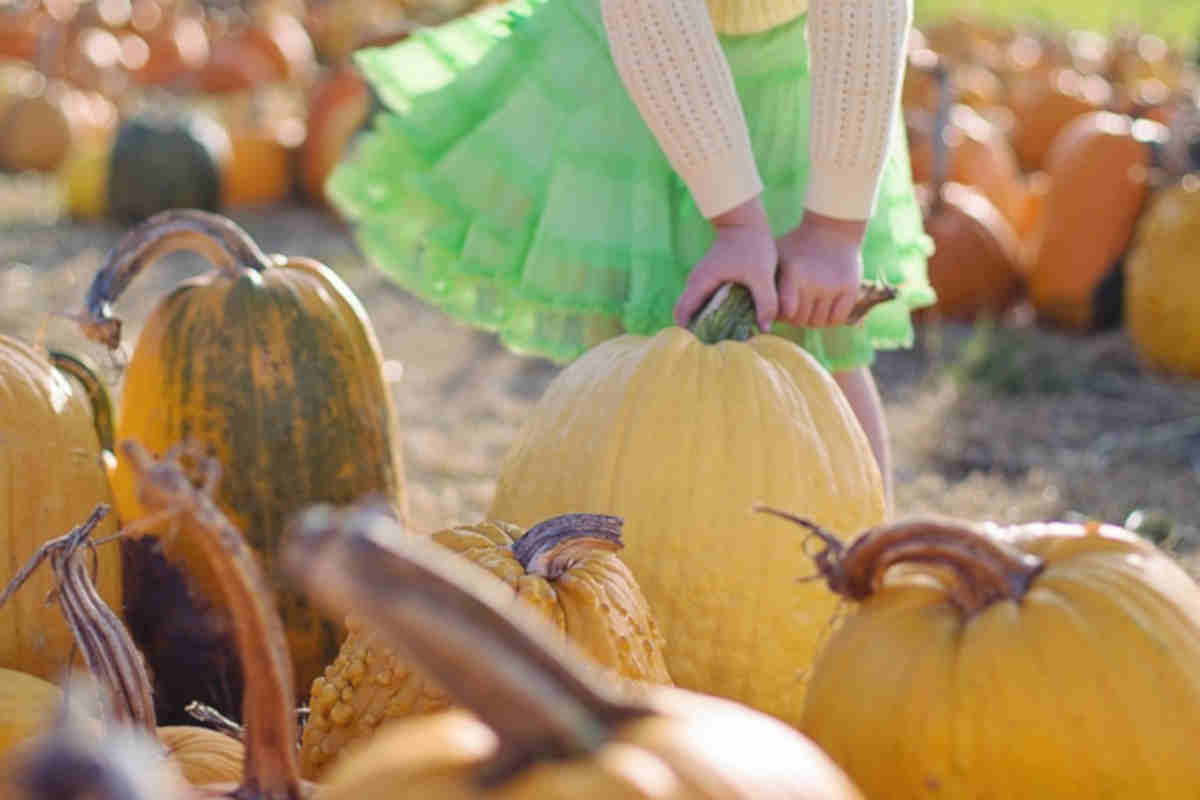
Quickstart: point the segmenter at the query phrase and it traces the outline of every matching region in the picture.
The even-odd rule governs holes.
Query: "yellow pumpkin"
[[[70,530],[98,504],[111,501],[102,461],[106,447],[112,447],[107,395],[84,363],[65,355],[51,356],[18,339],[0,335],[0,537],[4,550],[5,573],[0,573],[0,591],[45,542]],[[50,681],[59,681],[71,660],[73,635],[53,605],[45,603],[55,587],[53,576],[40,572],[0,605],[0,667],[26,672]],[[120,552],[112,546],[96,550],[96,581],[100,594],[112,607],[122,607]],[[98,535],[110,535],[116,530],[115,519],[104,523]],[[83,392],[67,375],[84,382]]]
[[[0,668],[0,761],[12,753],[14,749],[36,736],[46,728],[61,700],[62,693],[59,687],[36,676],[10,669]]]
[[[662,637],[633,576],[614,551],[621,547],[619,519],[598,515],[577,514],[551,518],[525,531],[509,524],[491,521],[434,532],[430,538],[441,546],[477,564],[511,588],[515,598],[536,611],[566,637],[577,643],[586,655],[624,679],[661,684],[671,683],[662,652]],[[301,772],[311,778],[351,744],[370,737],[381,724],[394,719],[445,709],[451,705],[451,698],[359,622],[353,619],[337,659],[314,681],[301,746]]]
[[[418,537],[395,537],[377,516],[323,508],[311,509],[301,516],[287,550],[292,574],[330,611],[362,617],[394,646],[404,651],[471,713],[456,710],[391,723],[360,749],[335,763],[321,787],[324,800],[401,800],[405,798],[538,798],[542,800],[577,798],[688,800],[715,797],[729,800],[842,799],[862,798],[849,780],[810,741],[779,721],[729,701],[666,687],[617,688],[609,673],[598,671],[527,605],[512,603],[511,593],[478,566]]]
[[[1126,261],[1126,277],[1124,286],[1125,322],[1135,349],[1152,365],[1167,372],[1200,378],[1200,292],[1196,284],[1196,255],[1200,250],[1200,177],[1191,176],[1157,193],[1138,224],[1133,246]]]
[[[222,216],[191,210],[162,212],[134,228],[112,249],[90,288],[82,326],[88,335],[116,348],[120,338],[120,321],[111,317],[111,304],[141,270],[165,253],[187,247],[207,255],[218,268],[182,284],[158,303],[143,327],[123,377],[116,427],[118,439],[131,438],[157,454],[184,440],[203,446],[222,467],[217,497],[223,509],[247,535],[268,573],[278,582],[276,544],[286,515],[312,501],[348,502],[366,494],[381,494],[405,514],[404,478],[394,413],[383,374],[379,346],[360,302],[335,273],[312,259],[264,254],[244,230]],[[310,610],[305,602],[276,582],[300,686],[307,686],[335,656],[339,642],[336,626]],[[237,665],[199,669],[194,665],[157,678],[179,681],[162,690],[175,707],[198,698],[228,712],[238,693],[214,696],[209,687]],[[130,604],[146,616],[144,627],[170,638],[182,635],[178,609],[155,616],[170,583],[147,578]],[[217,578],[186,537],[162,539],[167,557],[184,564],[189,578],[210,602],[221,605]],[[124,523],[145,518],[129,463],[118,455],[110,475],[115,503]]]
[[[840,764],[868,796],[894,798],[962,797],[1083,798],[1181,798],[1200,788],[1200,763],[1195,756],[1196,731],[1200,730],[1200,588],[1173,560],[1133,533],[1106,524],[1037,523],[1004,527],[919,517],[867,530],[847,546],[817,529],[829,548],[814,559],[834,592],[857,604],[827,643],[813,668],[801,729]]]
[[[801,542],[787,540],[751,510],[754,503],[788,501],[838,531],[852,531],[884,520],[885,501],[880,474],[863,430],[833,379],[811,355],[789,340],[773,335],[754,335],[744,341],[729,340],[730,329],[753,326],[753,308],[733,311],[729,303],[746,295],[740,288],[717,297],[691,330],[672,326],[652,337],[625,335],[601,344],[571,364],[554,379],[532,411],[502,463],[489,517],[527,526],[554,515],[587,508],[624,519],[625,560],[645,594],[665,636],[668,671],[679,686],[730,698],[794,722],[800,713],[805,673],[835,610],[835,599],[820,587],[796,582],[811,570]]]

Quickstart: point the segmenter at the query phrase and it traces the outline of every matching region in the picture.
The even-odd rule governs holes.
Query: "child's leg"
[[[869,368],[863,367],[832,374],[835,380],[841,388],[866,435],[876,458],[883,480],[886,504],[886,513],[890,518],[892,511],[892,480],[890,451],[882,405],[875,382]]]

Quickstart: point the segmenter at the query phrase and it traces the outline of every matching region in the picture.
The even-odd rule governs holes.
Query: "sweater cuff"
[[[752,155],[748,148],[731,151],[722,158],[699,164],[690,164],[679,174],[688,187],[701,214],[710,219],[728,211],[760,194],[765,188]]]
[[[838,168],[834,165],[819,169],[815,164],[810,167],[806,192],[805,207],[809,210],[836,219],[860,221],[869,219],[874,213],[882,170],[869,165],[865,168],[855,169]]]

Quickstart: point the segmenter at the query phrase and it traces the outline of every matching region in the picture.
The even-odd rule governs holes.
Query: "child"
[[[890,492],[890,462],[880,401],[869,368],[876,347],[908,346],[913,338],[909,310],[934,301],[924,273],[928,244],[914,197],[902,126],[895,123],[911,0],[812,0],[808,15],[802,0],[678,0],[521,0],[423,31],[389,49],[360,52],[359,62],[388,109],[329,182],[332,201],[352,221],[367,256],[409,290],[465,322],[494,330],[511,349],[563,362],[622,330],[647,334],[675,322],[685,324],[722,281],[744,283],[754,296],[761,326],[794,339],[833,372],[869,438]],[[844,325],[863,277],[897,287],[898,298],[874,309],[859,326]]]

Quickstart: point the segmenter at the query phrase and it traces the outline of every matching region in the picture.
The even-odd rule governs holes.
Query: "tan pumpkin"
[[[406,511],[403,471],[393,407],[383,375],[379,345],[360,302],[335,273],[312,259],[264,254],[246,232],[225,217],[197,211],[171,211],[155,216],[132,230],[112,249],[89,290],[83,326],[88,335],[117,347],[121,323],[111,316],[111,305],[133,278],[165,252],[192,247],[212,259],[217,269],[186,282],[161,300],[143,327],[123,377],[116,429],[118,439],[133,438],[157,454],[186,439],[208,450],[223,467],[217,495],[223,509],[244,529],[279,590],[299,685],[306,687],[337,654],[338,626],[314,613],[302,599],[279,584],[276,545],[286,516],[312,501],[347,502],[376,492],[393,502],[403,517]],[[236,668],[211,626],[197,633],[212,670],[197,669],[201,648],[190,649],[182,620],[194,620],[207,601],[222,606],[217,578],[185,537],[163,540],[165,555],[182,564],[203,597],[193,602],[178,596],[172,576],[146,562],[155,556],[141,549],[143,583],[137,588],[139,620],[129,620],[156,673],[156,687],[174,708],[198,699],[230,714],[237,705]],[[118,455],[109,476],[117,509],[126,524],[147,515],[138,500],[131,465]]]
[[[0,335],[0,521],[0,537],[5,553],[6,574],[0,574],[0,590],[16,577],[17,570],[47,541],[74,527],[97,504],[111,501],[103,460],[111,442],[112,428],[107,395],[86,364],[65,354],[48,354],[16,338]],[[51,575],[39,574],[0,604],[0,667],[26,672],[49,681],[59,681],[70,662],[74,637],[54,606],[45,602],[56,586]],[[122,572],[119,551],[110,546],[96,551],[96,581],[100,595],[113,607],[122,607]],[[100,536],[110,535],[117,529],[113,519],[101,526]]]
[[[1171,558],[1133,533],[1105,524],[1037,523],[1004,527],[933,518],[914,518],[868,530],[845,545],[815,525],[827,548],[814,559],[831,589],[856,605],[824,648],[814,668],[801,728],[827,751],[872,798],[1020,797],[1038,800],[1067,797],[1180,798],[1200,785],[1200,762],[1195,757],[1195,732],[1200,729],[1200,588]]]
[[[818,749],[780,721],[734,703],[663,686],[623,692],[562,643],[560,636],[526,605],[512,603],[510,593],[480,568],[419,537],[394,537],[377,517],[317,507],[300,516],[288,547],[291,572],[330,611],[363,618],[444,687],[470,712],[453,711],[392,723],[356,752],[336,762],[321,790],[325,800],[400,800],[404,798],[625,798],[762,800],[860,798],[858,791]]]
[[[1200,178],[1190,176],[1158,193],[1139,222],[1133,245],[1126,261],[1124,292],[1125,310],[1124,320],[1135,349],[1150,365],[1169,373],[1200,378],[1200,293],[1196,280],[1196,257],[1200,250]]]
[[[785,496],[838,530],[855,530],[856,520],[882,521],[886,506],[881,477],[865,435],[830,374],[803,349],[783,337],[755,334],[753,304],[742,287],[722,289],[690,329],[671,327],[652,337],[625,335],[605,342],[573,362],[553,380],[533,409],[504,459],[488,517],[527,526],[555,515],[586,508],[624,518],[623,556],[645,594],[665,636],[668,670],[679,686],[731,698],[793,722],[798,718],[806,670],[834,612],[833,598],[819,588],[795,583],[809,568],[800,542],[781,541],[751,508],[754,503]]]
[[[663,641],[637,582],[615,552],[621,545],[619,519],[599,515],[576,514],[553,518],[524,531],[499,521],[435,531],[430,538],[440,546],[475,563],[510,587],[516,599],[534,610],[593,661],[623,679],[660,684],[671,684],[662,652]],[[301,748],[301,772],[312,779],[350,745],[368,739],[380,725],[392,720],[449,708],[453,700],[437,683],[432,684],[359,621],[353,621],[337,659],[313,684]],[[386,518],[373,521],[381,527],[390,524]],[[403,536],[398,528],[391,536]]]
[[[48,728],[54,712],[62,700],[62,690],[56,685],[30,674],[0,667],[0,762],[7,757],[17,748]]]
[[[1064,130],[1047,159],[1048,182],[1040,224],[1030,242],[1031,259],[1028,277],[1029,296],[1040,318],[1071,329],[1084,330],[1114,324],[1120,320],[1120,290],[1114,278],[1150,188],[1149,181],[1157,147],[1168,138],[1165,128],[1147,120],[1138,121],[1106,111],[1082,116]]]

